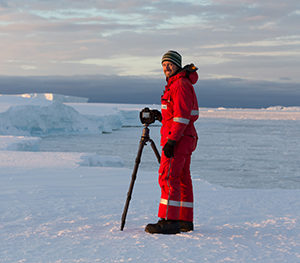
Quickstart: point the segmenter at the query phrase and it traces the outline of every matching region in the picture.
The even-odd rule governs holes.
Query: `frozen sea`
[[[124,230],[120,232],[120,220],[143,127],[138,120],[139,110],[146,106],[159,109],[159,105],[90,104],[81,99],[50,94],[26,94],[17,96],[0,96],[0,262],[212,262],[273,262],[300,263],[300,176],[299,153],[300,107],[287,108],[278,106],[265,109],[223,109],[200,108],[200,117],[196,125],[199,136],[198,147],[192,157],[192,174],[195,198],[195,231],[174,235],[151,235],[144,232],[145,224],[155,222],[160,195],[157,180],[158,164],[150,145],[145,146]],[[159,148],[159,122],[150,126],[150,136]]]
[[[199,135],[199,144],[193,155],[192,163],[193,179],[199,178],[214,184],[220,185],[225,187],[270,189],[275,188],[300,189],[300,164],[299,159],[300,121],[288,120],[246,120],[206,118],[201,119],[195,124]],[[125,168],[133,168],[143,127],[138,127],[125,127],[110,133],[98,135],[84,135],[49,136],[42,138],[39,147],[39,151],[80,152],[94,152],[100,155],[107,155],[118,156],[123,159]],[[153,163],[157,162],[149,143],[149,147],[144,147],[141,168],[156,173],[153,169]],[[155,142],[157,147],[160,147],[160,126],[155,124],[150,126],[150,136]]]

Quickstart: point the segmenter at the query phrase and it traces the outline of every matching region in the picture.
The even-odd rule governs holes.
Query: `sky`
[[[48,85],[50,78],[53,90],[57,90],[61,93],[85,93],[87,97],[105,101],[110,100],[101,94],[110,93],[116,102],[124,100],[124,95],[117,96],[125,90],[131,90],[131,103],[140,97],[132,91],[146,92],[142,104],[150,95],[159,99],[164,81],[161,65],[161,57],[168,50],[176,50],[183,56],[183,64],[195,63],[199,70],[200,79],[197,85],[197,93],[204,106],[214,105],[227,106],[263,106],[276,103],[291,105],[297,103],[295,97],[300,99],[300,0],[294,0],[160,0],[118,0],[114,1],[108,0],[42,0],[0,0],[0,93],[15,92],[22,92],[28,90],[46,90],[42,80],[38,87],[25,85],[27,83],[36,83],[41,77]],[[62,79],[69,83],[68,87],[61,85]],[[81,91],[76,80],[85,81],[81,83]],[[269,101],[274,96],[279,100]],[[22,89],[17,89],[21,81]],[[103,79],[107,80],[101,84]]]

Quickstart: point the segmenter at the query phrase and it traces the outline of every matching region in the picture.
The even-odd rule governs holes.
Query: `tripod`
[[[137,173],[140,162],[143,149],[147,142],[150,142],[153,150],[159,163],[160,163],[160,155],[157,149],[153,140],[151,139],[149,134],[150,132],[149,127],[148,129],[149,124],[144,124],[144,127],[142,135],[139,143],[139,147],[137,155],[135,162],[135,164],[132,175],[131,181],[127,195],[127,199],[124,207],[122,216],[121,227],[120,229],[122,232],[125,225],[125,222],[129,205],[131,198],[134,185],[136,178]]]

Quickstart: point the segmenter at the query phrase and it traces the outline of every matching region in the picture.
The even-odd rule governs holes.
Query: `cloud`
[[[89,102],[125,103],[148,104],[160,104],[160,96],[163,91],[165,83],[163,78],[130,77],[126,76],[111,76],[100,75],[96,76],[83,76],[61,77],[57,76],[39,77],[0,77],[0,94],[33,93],[54,93],[85,97],[89,98]],[[220,107],[243,108],[260,108],[278,105],[285,106],[299,106],[300,89],[299,84],[290,82],[285,80],[280,82],[258,81],[251,81],[243,79],[231,78],[225,78],[221,79],[200,79],[195,86],[195,90],[201,107]]]
[[[300,76],[293,68],[300,68],[300,36],[297,32],[300,21],[298,0],[290,0],[274,2],[273,0],[232,0],[228,1],[216,0],[173,0],[157,1],[135,0],[97,1],[91,0],[81,1],[77,0],[29,1],[22,0],[10,1],[1,1],[0,2],[0,65],[1,75],[60,75],[89,74],[148,75],[160,75],[160,59],[162,54],[169,49],[175,49],[183,54],[184,63],[195,62],[201,69],[202,78],[229,76],[248,79],[262,79],[276,81],[281,78],[287,78],[295,82],[300,81]]]
[[[78,61],[65,61],[65,63],[70,64],[78,64],[76,63],[87,65],[95,65],[101,67],[107,67],[105,68],[113,67],[115,70],[115,74],[118,74],[120,76],[132,76],[136,74],[144,65],[144,61],[147,60],[147,66],[144,70],[143,75],[157,75],[156,70],[160,66],[159,63],[160,59],[156,57],[150,57],[144,56],[144,59],[141,59],[141,57],[130,56],[124,57],[126,56],[114,56],[107,59],[103,58],[89,58]]]

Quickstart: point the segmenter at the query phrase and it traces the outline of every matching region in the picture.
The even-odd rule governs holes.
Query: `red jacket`
[[[199,114],[198,101],[193,86],[198,80],[198,75],[196,71],[190,72],[184,70],[173,76],[167,79],[167,84],[163,95],[161,99],[162,125],[161,132],[161,145],[163,146],[167,141],[169,139],[176,141],[176,146],[180,152],[190,153],[195,149],[198,138],[194,123],[198,118]]]

